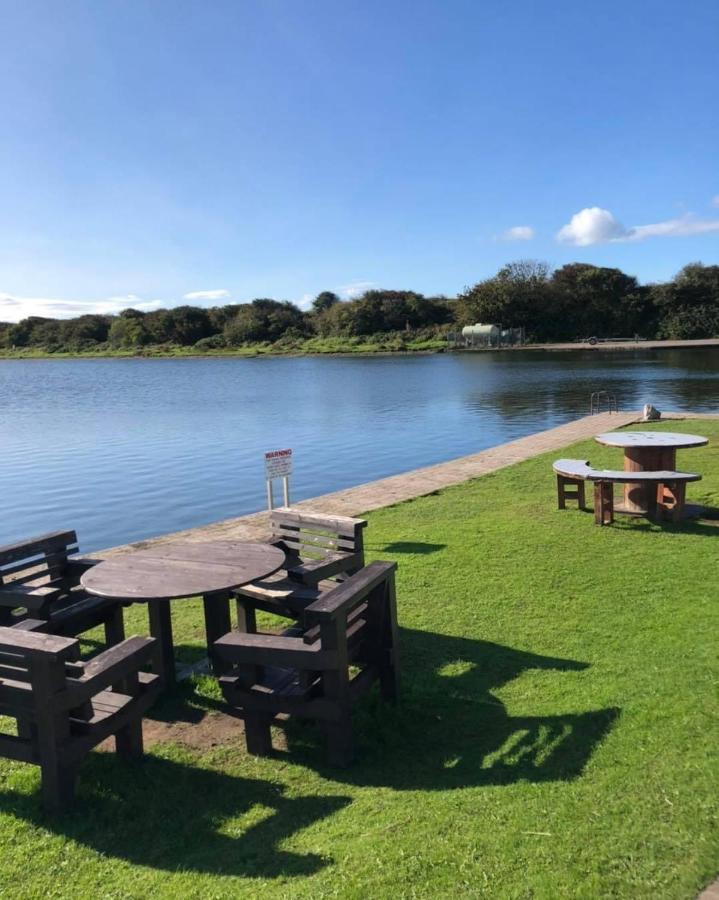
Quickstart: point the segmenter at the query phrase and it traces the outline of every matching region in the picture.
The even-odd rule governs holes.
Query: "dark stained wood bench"
[[[0,625],[9,626],[27,616],[45,623],[44,630],[49,633],[73,637],[100,625],[104,626],[107,644],[112,645],[124,640],[123,607],[116,602],[88,595],[79,585],[82,574],[100,561],[72,555],[78,552],[76,532],[69,530],[55,532],[28,539],[0,548]]]
[[[214,643],[216,654],[231,667],[219,680],[226,701],[243,712],[248,753],[262,755],[271,752],[271,723],[279,713],[321,720],[327,733],[329,759],[332,764],[345,765],[352,759],[352,704],[378,680],[383,698],[395,702],[398,692],[398,647],[394,575],[396,562],[373,562],[306,607],[298,624],[279,635],[231,632]]]
[[[305,608],[337,584],[362,568],[364,564],[363,531],[367,524],[366,520],[308,512],[290,507],[279,507],[270,512],[271,533],[270,542],[285,551],[287,559],[286,566],[276,574],[238,589],[236,593],[239,626],[242,631],[254,631],[255,609],[261,609],[291,618],[299,616]]]
[[[48,811],[59,810],[72,802],[78,765],[91,749],[110,735],[115,735],[117,754],[130,760],[143,755],[142,715],[155,699],[159,689],[159,677],[139,671],[152,660],[156,642],[152,638],[132,637],[84,662],[80,660],[80,643],[75,639],[43,633],[37,630],[43,623],[39,620],[23,620],[14,627],[0,627],[0,714],[17,720],[17,735],[0,733],[0,756],[39,765],[41,769],[43,802]]]
[[[594,502],[595,522],[600,525],[610,525],[614,519],[614,484],[636,483],[655,484],[657,488],[655,501],[648,513],[651,518],[658,517],[670,519],[675,522],[680,520],[684,511],[686,486],[688,482],[701,480],[702,475],[669,471],[621,471],[592,469],[588,460],[561,459],[554,462],[553,469],[557,477],[558,508],[565,509],[567,500],[576,500],[580,509],[585,509],[584,481],[594,482]]]

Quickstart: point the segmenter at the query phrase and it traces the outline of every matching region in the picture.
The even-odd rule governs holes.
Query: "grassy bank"
[[[251,357],[267,355],[302,355],[434,352],[446,349],[446,341],[439,338],[409,338],[389,335],[366,338],[324,338],[316,337],[305,340],[282,340],[275,342],[258,342],[235,347],[184,346],[175,344],[150,345],[132,348],[114,348],[108,345],[98,345],[90,349],[76,350],[50,350],[42,348],[0,348],[0,359],[110,358],[137,358],[220,357]]]
[[[147,721],[148,759],[129,768],[107,753],[95,753],[83,768],[78,807],[63,818],[50,821],[39,811],[37,769],[1,760],[0,831],[4,851],[0,869],[0,889],[15,897],[443,897],[447,896],[689,898],[719,871],[717,698],[719,611],[714,592],[718,530],[713,521],[661,527],[623,518],[610,528],[594,527],[591,513],[557,509],[550,459],[558,455],[588,458],[598,467],[618,465],[619,451],[588,441],[446,490],[370,514],[366,538],[370,557],[398,559],[398,596],[403,664],[403,698],[395,710],[370,697],[357,714],[359,761],[348,770],[328,769],[314,727],[292,723],[273,759],[251,759],[244,752],[239,721],[225,717],[212,679],[199,678],[165,698]],[[689,498],[719,508],[719,422],[687,421],[656,426],[710,435],[709,446],[679,455],[682,466],[705,473]],[[203,627],[198,603],[175,603],[176,637],[184,660],[201,655]],[[145,631],[145,610],[130,608],[128,630]]]
[[[79,351],[36,348],[9,349],[0,347],[0,359],[144,358],[251,357],[264,356],[286,356],[399,353],[439,353],[449,350],[446,340],[439,338],[403,338],[375,336],[368,338],[315,338],[299,341],[258,342],[237,347],[184,346],[175,344],[150,345],[139,348],[115,348],[105,345]],[[632,352],[656,349],[672,349],[714,347],[719,346],[719,338],[695,340],[674,340],[613,343],[609,342],[592,346],[584,342],[532,344],[500,348],[505,352],[577,351],[608,352]],[[497,352],[496,350],[452,348],[454,352]]]

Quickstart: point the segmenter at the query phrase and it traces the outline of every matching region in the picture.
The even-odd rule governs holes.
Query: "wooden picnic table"
[[[230,599],[232,590],[272,574],[285,564],[285,555],[282,550],[269,544],[235,541],[212,541],[208,542],[171,542],[115,556],[103,561],[85,573],[80,580],[84,588],[90,594],[125,602],[144,602],[148,604],[150,632],[157,639],[159,647],[159,673],[166,685],[175,682],[175,666],[171,616],[171,602],[201,595],[203,601],[208,652],[213,669],[218,669],[212,650],[214,642],[231,630]]]
[[[676,471],[676,450],[701,446],[708,444],[708,438],[701,436],[681,433],[644,431],[620,431],[598,434],[595,439],[601,444],[624,449],[624,471],[631,472]],[[638,482],[627,482],[624,486],[624,502],[622,506],[615,507],[615,511],[636,515],[645,515],[654,507],[649,491],[655,491],[655,485]]]

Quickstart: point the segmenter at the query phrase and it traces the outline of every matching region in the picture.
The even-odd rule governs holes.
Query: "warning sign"
[[[292,469],[292,449],[281,449],[283,450],[270,451],[265,453],[265,464],[266,478],[270,479],[290,476]]]

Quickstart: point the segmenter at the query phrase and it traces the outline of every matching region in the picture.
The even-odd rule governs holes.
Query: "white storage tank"
[[[474,325],[463,326],[462,335],[465,340],[474,343],[498,343],[500,335],[500,329],[498,325],[478,323]]]

